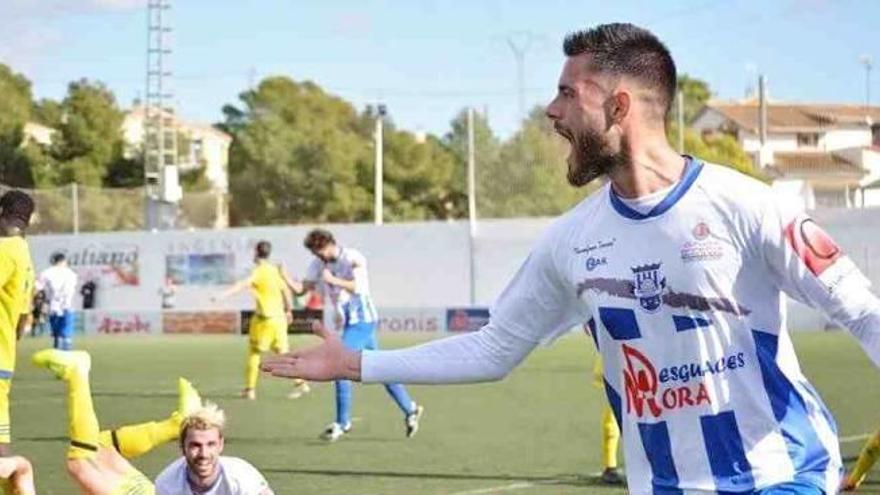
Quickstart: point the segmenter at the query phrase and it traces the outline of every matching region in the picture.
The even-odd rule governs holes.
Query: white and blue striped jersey
[[[329,328],[336,328],[338,319],[343,328],[361,323],[374,323],[378,321],[378,314],[371,297],[370,292],[366,258],[357,250],[350,248],[339,246],[339,255],[335,261],[327,263],[318,258],[314,259],[310,265],[305,278],[315,282],[324,300],[324,324]],[[355,292],[350,292],[339,287],[325,283],[322,278],[322,272],[326,267],[336,277],[347,280],[355,280]]]
[[[587,322],[604,362],[605,389],[622,429],[629,490],[633,494],[746,493],[781,483],[803,482],[836,494],[842,468],[835,423],[819,396],[801,372],[786,325],[784,293],[822,311],[856,335],[874,362],[880,364],[880,302],[868,291],[869,282],[831,240],[808,216],[781,203],[768,186],[729,169],[688,158],[683,178],[648,212],[638,212],[606,185],[552,225],[492,309],[489,327],[499,328],[529,342],[545,341]]]

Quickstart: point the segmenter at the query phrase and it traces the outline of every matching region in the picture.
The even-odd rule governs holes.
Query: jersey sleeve
[[[576,291],[565,283],[554,258],[554,252],[560,240],[550,229],[527,259],[492,308],[488,324],[477,332],[438,340],[411,348],[388,351],[362,351],[362,377],[363,382],[446,383],[460,383],[496,380],[501,379],[522,361],[539,343],[549,340],[586,320],[576,296]]]
[[[564,267],[557,261],[557,251],[563,243],[561,237],[563,224],[556,224],[542,238],[490,309],[490,323],[524,339],[536,343],[548,341],[571,329],[587,320],[586,310],[579,302],[576,290],[563,274]]]
[[[762,255],[769,272],[781,290],[794,299],[821,311],[831,320],[848,329],[858,340],[874,363],[880,367],[880,302],[870,290],[870,282],[835,242],[816,222],[800,209],[775,202],[763,213],[760,236]]]

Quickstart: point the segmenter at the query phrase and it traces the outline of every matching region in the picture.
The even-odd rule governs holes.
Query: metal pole
[[[374,210],[375,218],[374,223],[377,225],[383,225],[383,116],[381,110],[376,118],[374,138],[375,138],[375,170],[374,199]]]
[[[869,55],[864,55],[860,57],[860,61],[865,67],[865,82],[866,88],[865,103],[865,107],[866,113],[867,115],[870,107],[871,96],[870,93],[870,75],[872,67],[872,59]]]
[[[74,234],[79,234],[79,213],[78,202],[79,204],[78,195],[78,186],[76,182],[71,183],[71,198],[72,204],[73,226],[73,230]]]
[[[512,35],[507,37],[507,42],[514,56],[517,66],[517,83],[519,119],[526,119],[525,88],[525,54],[529,49],[534,39],[533,33],[524,33],[525,37],[521,43],[517,43]]]
[[[468,136],[468,158],[467,165],[468,187],[469,238],[470,305],[475,305],[476,293],[475,255],[474,251],[475,239],[477,231],[476,191],[475,178],[475,142],[474,119],[474,110],[469,106],[467,114]]]
[[[683,91],[679,90],[677,93],[677,110],[678,132],[678,150],[680,154],[684,154],[684,135],[685,131],[684,124],[684,98]]]
[[[475,175],[475,141],[474,118],[474,110],[469,106],[467,115],[468,135],[468,159],[467,163],[468,191],[468,208],[470,229],[471,235],[475,235],[477,230],[476,190]]]

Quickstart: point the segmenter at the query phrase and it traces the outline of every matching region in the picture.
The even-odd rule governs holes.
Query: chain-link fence
[[[89,187],[72,184],[64,187],[41,189],[20,189],[34,197],[36,208],[29,232],[35,234],[46,234],[138,230],[146,229],[146,211],[148,199],[143,188],[111,188]],[[228,195],[217,191],[185,193],[178,206],[176,228],[222,228],[228,226]],[[11,188],[5,185],[0,185],[0,194]]]

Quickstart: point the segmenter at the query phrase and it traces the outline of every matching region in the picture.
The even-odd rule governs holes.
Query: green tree
[[[259,86],[240,95],[241,109],[228,104],[224,109],[226,120],[222,127],[234,136],[229,163],[232,219],[237,224],[287,223],[367,220],[370,216],[372,208],[371,194],[360,182],[371,164],[369,143],[360,132],[358,116],[354,108],[344,100],[328,94],[312,82],[298,83],[286,77],[271,77],[260,82]]]
[[[686,125],[690,124],[702,108],[711,97],[711,92],[708,83],[702,80],[691,77],[686,74],[679,74],[677,81],[677,89],[682,92],[684,121]],[[674,110],[670,116],[677,118]]]
[[[493,202],[488,195],[492,185],[491,172],[497,169],[502,145],[500,140],[494,133],[485,115],[479,112],[474,112],[473,122],[474,128],[474,153],[476,184],[477,214],[481,216],[487,216],[487,212],[491,213],[494,207]],[[467,213],[467,171],[468,149],[468,132],[467,109],[462,109],[450,123],[451,130],[444,136],[442,141],[457,162],[451,181],[455,188],[455,193],[458,198],[455,202],[459,217],[464,217]]]
[[[7,66],[0,63],[0,182],[17,187],[29,187],[33,185],[34,180],[31,168],[31,159],[36,157],[40,151],[35,148],[26,151],[24,144],[24,125],[29,121],[31,114],[31,91],[30,82],[22,75],[14,72]]]
[[[566,176],[569,145],[555,133],[542,108],[536,107],[523,122],[523,127],[502,145],[498,159],[482,167],[478,175],[482,198],[478,197],[481,207],[480,215],[492,217],[551,216],[562,213],[584,198],[596,185],[579,188],[571,187],[567,182]]]
[[[52,154],[59,163],[57,180],[61,183],[75,182],[82,185],[97,186],[102,185],[109,168],[116,161],[122,159],[124,147],[121,129],[124,114],[119,108],[112,92],[102,83],[83,79],[69,84],[67,94],[61,105],[62,109],[62,116],[57,137],[52,147]]]

